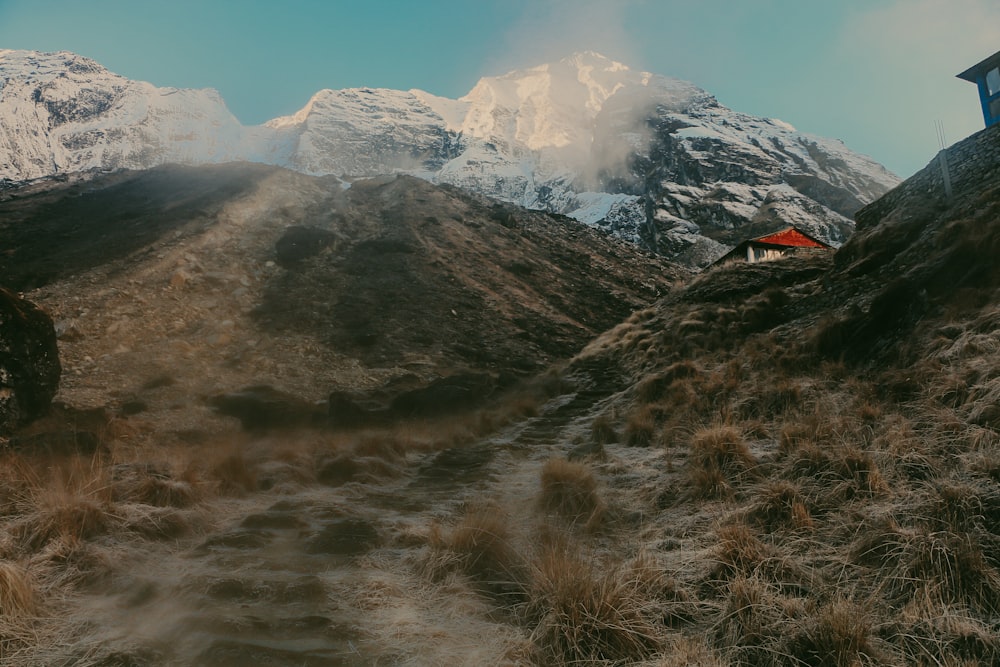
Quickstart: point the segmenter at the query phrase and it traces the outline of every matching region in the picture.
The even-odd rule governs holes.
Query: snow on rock
[[[241,158],[242,128],[216,91],[160,88],[114,75],[92,60],[67,52],[50,54],[8,50],[0,52],[0,78],[5,82],[0,92],[0,177],[20,180],[90,169],[145,168],[168,162],[197,163],[230,161]]]
[[[284,166],[312,174],[331,174],[350,176],[380,174],[438,168],[458,152],[457,137],[447,129],[448,121],[428,104],[429,96],[408,92],[383,89],[358,88],[342,90],[324,90],[315,94],[305,108],[293,116],[276,119],[266,124],[269,128],[295,136],[295,147]],[[454,118],[455,108],[449,108],[448,112]]]
[[[851,151],[840,142],[800,133],[787,123],[732,111],[690,82],[634,70],[590,51],[555,62],[480,80],[467,95],[455,101],[418,90],[403,91],[363,88],[318,91],[299,112],[252,127],[240,126],[216,91],[163,88],[123,78],[76,54],[0,50],[0,180],[15,181],[91,169],[145,168],[168,162],[197,163],[248,160],[284,166],[311,174],[334,174],[347,180],[389,173],[410,173],[437,183],[448,183],[520,205],[565,214],[696,265],[755,230],[793,223],[836,245],[850,233],[852,213],[898,183],[898,178],[870,159]]]

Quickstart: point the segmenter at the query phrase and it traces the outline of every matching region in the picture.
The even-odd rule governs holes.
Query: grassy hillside
[[[649,659],[658,664],[834,665],[901,664],[993,665],[1000,657],[1000,460],[996,377],[1000,374],[997,252],[1000,239],[1000,187],[962,194],[949,206],[932,199],[911,198],[850,241],[830,264],[821,260],[788,260],[765,266],[731,265],[706,272],[676,293],[597,339],[573,363],[621,368],[629,386],[593,414],[588,472],[601,481],[599,494],[620,517],[605,532],[571,530],[578,542],[568,554],[593,553],[602,565],[593,586],[614,571],[617,586],[630,586],[628,601],[601,603],[588,617],[565,617],[557,634],[542,644],[555,660],[609,658]],[[627,609],[637,614],[631,621],[602,615]]]
[[[127,378],[128,364],[73,383],[77,397],[107,396],[111,412],[70,410],[50,416],[94,436],[59,448],[7,451],[1,476],[0,664],[158,665],[162,664],[639,665],[991,665],[1000,659],[1000,274],[993,259],[1000,248],[1000,185],[962,189],[947,203],[924,191],[899,199],[833,255],[715,268],[689,280],[487,407],[436,418],[337,430],[300,427],[250,434],[195,412],[191,381],[210,372],[143,374],[139,396],[150,404],[134,415],[108,387]],[[235,327],[265,340],[224,367],[272,373],[285,384],[323,385],[332,369],[300,364],[291,372],[272,324],[245,317]],[[398,183],[359,190],[358,225],[379,196],[407,210],[420,231],[422,197],[447,199],[467,212],[481,206],[444,192],[396,191]],[[470,225],[430,221],[400,260],[412,271],[416,248],[437,248]],[[464,284],[485,285],[479,230],[466,240]],[[551,237],[525,219],[510,242],[552,252]],[[197,347],[180,328],[172,345],[209,370],[214,346]],[[253,293],[308,288],[302,273],[278,277],[276,272]],[[580,269],[576,263],[539,266],[538,289]],[[318,275],[340,261],[336,252],[307,260]],[[75,294],[70,284],[36,293],[51,303]],[[168,285],[175,265],[127,276],[143,276]],[[343,255],[351,281],[364,276],[365,262]],[[349,291],[364,301],[371,284],[357,280]],[[498,298],[512,281],[482,291]],[[97,339],[84,336],[74,358]],[[488,232],[507,238],[503,223]]]

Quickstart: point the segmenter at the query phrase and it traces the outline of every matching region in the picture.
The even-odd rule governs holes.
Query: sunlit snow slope
[[[480,80],[466,96],[454,101],[417,90],[355,89],[318,91],[300,112],[253,127],[241,126],[216,91],[161,88],[115,75],[91,60],[68,52],[50,53],[0,50],[0,179],[22,180],[93,169],[142,169],[169,162],[192,164],[247,160],[284,166],[311,174],[334,174],[349,179],[403,171],[526,206],[569,215],[695,265],[705,264],[750,231],[795,224],[836,245],[851,232],[853,212],[899,182],[875,161],[848,150],[842,143],[800,133],[788,124],[731,111],[691,83],[631,69],[590,51],[555,62]]]

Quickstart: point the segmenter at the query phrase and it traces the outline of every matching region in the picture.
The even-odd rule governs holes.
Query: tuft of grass
[[[811,529],[814,525],[813,519],[798,485],[784,480],[768,481],[758,493],[756,502],[749,511],[749,516],[756,524],[769,531],[775,531],[783,528],[800,529]]]
[[[765,580],[781,591],[800,593],[811,588],[810,582],[814,579],[809,569],[784,555],[776,547],[764,543],[751,527],[741,521],[720,527],[717,532],[718,542],[713,554],[713,562],[704,581],[711,588],[725,591],[727,583],[741,578]]]
[[[257,473],[254,467],[241,451],[234,451],[221,459],[211,467],[207,476],[218,484],[218,491],[223,494],[242,495],[257,490]]]
[[[110,476],[102,458],[87,460],[74,457],[64,461],[51,463],[48,469],[40,470],[41,463],[20,460],[18,464],[19,473],[25,481],[15,502],[17,517],[12,523],[10,531],[16,542],[30,552],[38,551],[51,541],[63,538],[86,540],[105,533],[118,521],[112,512]]]
[[[593,420],[591,427],[591,437],[593,442],[601,445],[612,444],[618,442],[618,435],[610,418],[606,415],[602,414]]]
[[[979,619],[965,607],[938,604],[925,600],[908,606],[900,621],[909,621],[904,625],[900,625],[896,631],[907,656],[934,656],[940,659],[939,664],[951,667],[973,667],[985,664],[997,664],[1000,659],[1000,640],[989,618]],[[911,659],[911,663],[918,664],[917,659]]]
[[[531,637],[544,659],[544,664],[558,665],[589,664],[599,661],[637,661],[650,658],[661,645],[660,627],[656,621],[658,602],[650,597],[646,580],[631,568],[616,564],[601,563],[583,553],[565,540],[554,540],[545,546],[533,561],[526,615],[535,623]]]
[[[25,516],[15,527],[13,532],[18,541],[26,548],[32,551],[37,551],[54,539],[65,537],[86,540],[106,532],[112,522],[107,506],[91,498],[61,493],[45,494],[36,511]]]
[[[190,479],[176,479],[171,475],[167,466],[151,464],[120,464],[112,467],[113,499],[117,501],[131,502],[160,507],[184,508],[193,505],[199,497],[190,469],[184,473]]]
[[[680,635],[671,637],[667,640],[665,651],[655,667],[727,667],[729,663],[717,653],[701,638]]]
[[[39,578],[45,582],[47,587],[58,588],[88,587],[105,584],[112,575],[113,567],[112,561],[106,550],[91,542],[84,541],[74,536],[61,536],[47,544],[31,561],[31,569],[40,573]]]
[[[124,523],[127,529],[150,540],[158,540],[175,539],[187,533],[191,528],[191,524],[186,514],[173,507],[153,507],[142,505],[132,505],[126,508]]]
[[[35,580],[28,570],[16,563],[9,561],[0,561],[0,618],[6,620],[34,616],[39,608],[39,597]]]
[[[787,318],[785,307],[790,300],[789,296],[781,287],[773,286],[764,291],[761,295],[751,300],[742,311],[741,315],[742,323],[742,330],[746,333],[758,332],[769,330],[785,322]]]
[[[769,378],[766,382],[740,403],[739,408],[740,415],[745,419],[775,419],[792,412],[800,407],[803,401],[803,394],[802,387],[797,382],[784,378]]]
[[[702,373],[701,369],[690,360],[684,360],[672,364],[660,373],[645,378],[637,387],[637,399],[643,403],[652,403],[663,399],[668,389],[676,381],[694,377]]]
[[[944,603],[963,604],[990,614],[1000,613],[1000,574],[990,562],[975,534],[922,529],[890,528],[884,532],[867,531],[854,545],[853,554],[856,562],[875,568],[879,593],[889,600],[896,603],[921,596]]]
[[[877,661],[877,653],[873,645],[873,619],[868,609],[842,598],[833,601],[821,608],[816,614],[806,621],[797,636],[791,639],[788,654],[799,664],[814,667],[823,667],[827,665],[854,666]]]
[[[633,412],[627,419],[624,431],[624,438],[627,445],[637,447],[646,447],[653,443],[656,428],[656,411],[654,407],[646,405]]]
[[[953,482],[947,481],[935,485],[925,514],[929,524],[936,528],[961,532],[973,530],[984,521],[987,510],[979,490],[967,482]]]
[[[715,553],[715,565],[713,569],[713,578],[729,580],[738,577],[744,577],[749,576],[760,570],[764,563],[772,557],[771,551],[754,533],[750,527],[743,523],[735,523],[721,527],[718,531],[719,543]]]
[[[791,619],[792,603],[781,596],[774,586],[756,576],[746,577],[740,576],[730,581],[720,615],[714,627],[714,633],[718,643],[725,647],[735,657],[738,664],[755,665],[771,665],[780,664],[780,640],[784,630]]]
[[[188,483],[182,480],[166,479],[155,477],[148,477],[140,482],[134,489],[134,499],[139,502],[157,507],[185,508],[190,506],[197,500],[197,494],[194,488]]]
[[[889,494],[889,486],[872,454],[854,445],[835,442],[821,443],[806,441],[789,448],[788,455],[787,474],[816,490],[810,497],[825,496],[825,503],[831,510],[846,501],[859,498],[869,499]]]
[[[598,483],[591,470],[587,465],[562,458],[552,458],[547,461],[541,472],[541,488],[540,505],[547,510],[555,512],[575,522],[582,519],[589,525],[595,525],[600,519],[604,509],[604,504],[598,491]]]
[[[729,426],[715,426],[697,430],[692,436],[691,453],[691,480],[698,496],[705,498],[710,498],[729,495],[731,491],[731,482],[744,476],[756,466],[756,462],[741,434],[737,429]]]
[[[514,545],[509,529],[510,519],[496,506],[485,504],[470,508],[463,517],[460,523],[446,533],[436,526],[432,530],[429,540],[432,549],[448,551],[456,558],[444,561],[449,566],[454,565],[477,582],[487,592],[504,600],[509,604],[521,601],[523,597],[527,566],[520,552]]]

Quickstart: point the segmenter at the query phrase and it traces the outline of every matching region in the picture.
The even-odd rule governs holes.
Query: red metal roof
[[[803,247],[828,248],[829,246],[809,237],[793,227],[765,236],[753,239],[754,242],[781,246],[794,247]]]

